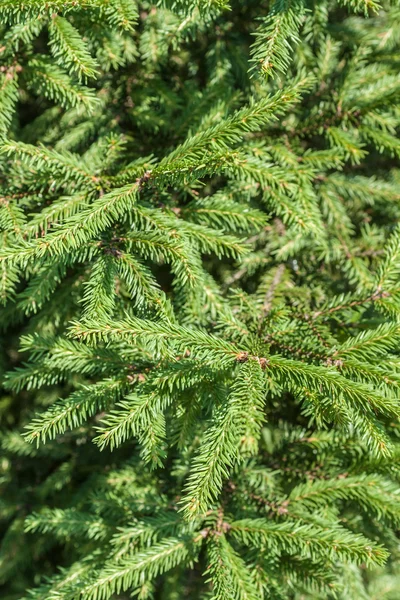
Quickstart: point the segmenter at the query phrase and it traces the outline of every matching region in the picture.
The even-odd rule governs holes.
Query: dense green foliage
[[[2,340],[0,415],[0,595],[2,600],[153,600],[398,600],[400,596],[399,542],[400,508],[400,226],[400,141],[400,5],[379,0],[231,0],[164,0],[158,5],[125,0],[0,0],[0,320]]]

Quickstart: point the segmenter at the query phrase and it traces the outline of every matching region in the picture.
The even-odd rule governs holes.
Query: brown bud
[[[236,357],[237,362],[244,363],[248,361],[249,359],[249,353],[247,352],[240,352]]]

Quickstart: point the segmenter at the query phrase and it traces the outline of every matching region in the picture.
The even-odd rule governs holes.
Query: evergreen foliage
[[[388,0],[283,0],[262,3],[251,0],[166,0],[153,4],[131,0],[0,0],[0,322],[2,334],[0,417],[0,528],[0,592],[2,600],[262,600],[397,600],[400,596],[399,544],[400,514],[400,184],[398,131],[400,124],[400,6]]]

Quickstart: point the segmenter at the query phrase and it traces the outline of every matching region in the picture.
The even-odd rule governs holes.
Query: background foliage
[[[0,499],[0,593],[3,600],[213,599],[222,600],[399,599],[400,591],[398,527],[400,522],[399,359],[397,348],[400,330],[400,185],[398,128],[400,123],[400,8],[397,2],[366,0],[279,0],[263,3],[252,0],[165,0],[158,5],[130,0],[0,0],[1,41],[0,54],[0,280],[2,343]]]

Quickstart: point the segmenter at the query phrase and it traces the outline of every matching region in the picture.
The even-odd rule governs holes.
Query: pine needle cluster
[[[398,3],[384,0],[231,0],[160,0],[159,4],[132,0],[0,0],[0,323],[2,339],[0,413],[0,593],[2,600],[331,600],[397,600],[400,596],[399,544],[400,514],[400,141],[400,11]]]

